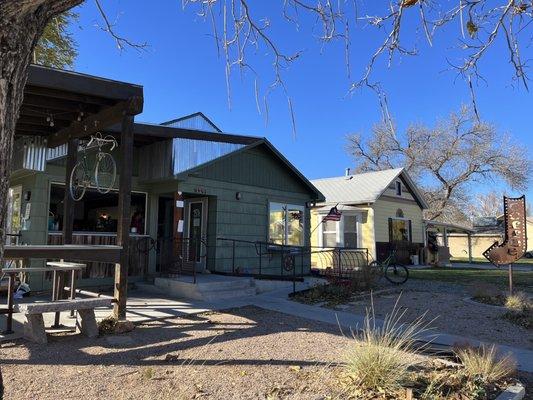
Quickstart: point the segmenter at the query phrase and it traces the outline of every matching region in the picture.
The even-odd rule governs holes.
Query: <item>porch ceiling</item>
[[[54,147],[65,143],[71,138],[77,138],[84,137],[121,121],[124,115],[136,115],[142,111],[143,103],[143,88],[137,85],[61,70],[34,65],[30,65],[28,72],[28,78],[24,91],[24,97],[15,131],[15,136],[40,136],[48,138],[48,147]]]

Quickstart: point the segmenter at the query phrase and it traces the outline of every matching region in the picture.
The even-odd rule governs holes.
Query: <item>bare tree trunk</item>
[[[27,72],[35,46],[45,27],[52,17],[81,3],[84,0],[0,0],[0,270],[3,264],[9,181],[11,171],[12,149],[15,128],[23,98],[23,91],[27,78]],[[0,400],[3,396],[4,388],[0,369]]]
[[[5,240],[5,231],[7,211],[7,199],[11,166],[12,145],[16,122],[18,118],[19,109],[23,99],[23,89],[26,83],[28,66],[30,62],[33,49],[49,18],[49,12],[42,6],[27,15],[21,15],[15,11],[10,14],[7,6],[8,14],[0,14],[0,267],[2,264]]]

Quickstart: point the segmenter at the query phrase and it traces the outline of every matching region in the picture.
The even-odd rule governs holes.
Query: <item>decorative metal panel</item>
[[[67,144],[63,144],[63,145],[53,148],[49,148],[47,152],[47,161],[49,161],[64,157],[66,157],[67,153]]]
[[[172,154],[173,158],[173,174],[175,175],[195,167],[223,156],[244,147],[242,144],[227,143],[179,138],[173,139],[173,150]]]
[[[179,138],[163,141],[144,146],[140,150],[140,167],[139,172],[141,180],[154,180],[170,178],[180,173],[223,156],[244,147],[242,144],[238,144],[210,141]]]
[[[47,158],[47,146],[45,138],[37,136],[34,137],[30,136],[24,136],[16,139],[14,143],[13,160],[13,170],[18,170],[23,169],[44,172]]]
[[[163,124],[163,125],[172,127],[204,131],[207,132],[220,133],[221,131],[210,121],[206,117],[201,114],[194,114],[187,117],[177,119]]]
[[[516,261],[522,257],[527,249],[526,209],[525,196],[517,198],[511,198],[504,196],[504,211],[505,233],[505,241],[501,244],[495,243],[486,250],[483,254],[489,261],[498,266],[506,264],[510,264]]]

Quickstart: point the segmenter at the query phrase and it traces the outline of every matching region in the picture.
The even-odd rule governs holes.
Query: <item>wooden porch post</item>
[[[63,244],[72,244],[74,212],[74,202],[70,194],[70,175],[77,161],[78,146],[79,142],[78,139],[70,139],[67,143],[67,154],[65,174],[65,186],[63,208]]]
[[[471,233],[469,232],[467,233],[468,245],[468,255],[470,265],[473,261],[472,252],[472,242]]]
[[[130,230],[131,217],[130,213],[131,203],[131,192],[133,149],[133,139],[134,115],[125,115],[122,120],[121,139],[120,143],[121,155],[119,174],[119,205],[118,203],[119,216],[117,234],[117,245],[122,246],[120,258],[120,263],[115,265],[115,278],[114,295],[115,301],[113,311],[114,317],[123,321],[126,317],[126,308],[129,260]]]

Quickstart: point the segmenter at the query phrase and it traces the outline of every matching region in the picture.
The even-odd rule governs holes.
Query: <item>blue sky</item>
[[[152,2],[104,0],[102,4],[112,20],[116,20],[116,31],[132,41],[149,43],[148,51],[138,52],[131,49],[120,52],[107,34],[96,26],[102,22],[93,3],[89,2],[79,8],[80,24],[71,28],[80,48],[74,70],[144,85],[145,110],[137,121],[157,123],[201,110],[226,132],[267,137],[297,167],[310,179],[342,174],[345,168],[354,164],[345,150],[345,135],[355,132],[369,133],[371,126],[380,120],[380,111],[375,95],[366,90],[347,95],[350,82],[360,76],[381,35],[363,25],[352,32],[352,80],[347,78],[344,57],[343,42],[335,43],[322,47],[314,37],[317,33],[305,28],[313,21],[303,20],[300,30],[282,20],[279,3],[252,1],[256,15],[260,17],[268,15],[272,22],[271,36],[287,54],[303,49],[303,55],[283,74],[294,106],[297,133],[294,137],[286,99],[281,91],[274,92],[269,99],[269,122],[257,111],[254,93],[254,76],[247,72],[242,78],[236,70],[232,79],[232,107],[228,106],[223,57],[217,55],[210,24],[196,14],[196,6],[181,7],[181,0],[159,0]],[[456,27],[451,27],[437,36],[433,48],[417,37],[407,24],[406,43],[417,43],[421,56],[397,58],[390,69],[379,63],[375,73],[387,90],[391,110],[400,129],[413,122],[430,124],[471,100],[466,85],[453,71],[448,71],[446,59],[456,57],[455,47]],[[522,87],[513,87],[512,74],[502,43],[498,43],[480,64],[486,81],[477,87],[477,101],[483,117],[514,137],[529,149],[533,149],[533,136],[530,132],[532,107],[531,94]],[[271,55],[264,48],[250,58],[264,88],[272,80]],[[533,51],[526,48],[525,58],[531,58]],[[488,185],[479,191],[491,190]],[[531,188],[527,194],[533,195]]]

